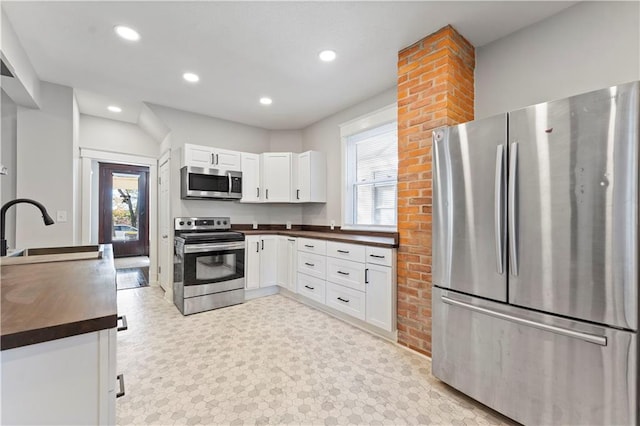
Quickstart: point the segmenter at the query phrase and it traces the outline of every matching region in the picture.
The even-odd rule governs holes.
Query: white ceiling
[[[138,109],[141,100],[270,129],[298,129],[394,86],[396,82],[397,51],[448,24],[452,25],[475,46],[481,46],[556,13],[577,2],[518,1],[514,2],[454,1],[386,2],[123,2],[23,2],[2,0],[2,5],[40,79],[81,89],[81,112],[114,118],[100,103],[118,103]],[[139,31],[142,39],[136,43],[126,42],[115,36],[112,28],[117,24],[129,25]],[[334,63],[321,63],[317,57],[318,52],[327,48],[337,50],[338,57]],[[200,83],[194,85],[183,81],[181,76],[187,70],[201,75]],[[267,108],[257,102],[261,96],[272,96],[273,104]]]

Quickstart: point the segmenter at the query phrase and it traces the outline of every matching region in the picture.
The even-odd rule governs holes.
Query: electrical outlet
[[[286,224],[286,229],[289,229],[290,230],[292,226],[292,225],[291,221],[287,221]]]
[[[67,211],[57,211],[56,218],[56,222],[62,223],[67,222]]]
[[[330,229],[333,230],[334,230],[335,226],[335,220],[331,220],[330,223]]]
[[[258,229],[258,225],[257,221],[253,221],[253,229]]]

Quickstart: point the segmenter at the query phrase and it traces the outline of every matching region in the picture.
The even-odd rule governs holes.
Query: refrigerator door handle
[[[579,339],[584,341],[602,346],[607,346],[607,338],[604,336],[598,336],[569,329],[546,324],[499,312],[450,298],[446,296],[440,296],[443,303],[459,307],[490,316],[521,325],[535,328],[567,337]]]
[[[503,258],[503,239],[502,208],[503,190],[502,186],[503,182],[503,177],[504,149],[503,145],[498,145],[496,153],[496,167],[495,174],[494,197],[494,215],[495,237],[496,267],[498,274],[502,275],[504,271]]]
[[[517,242],[516,239],[516,213],[517,163],[518,142],[514,142],[510,146],[509,182],[508,183],[508,219],[509,225],[510,267],[511,275],[518,276]]]

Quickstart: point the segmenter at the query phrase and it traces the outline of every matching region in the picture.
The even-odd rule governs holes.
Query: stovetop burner
[[[242,241],[245,239],[244,234],[238,232],[230,231],[231,225],[229,217],[204,217],[200,218],[184,217],[178,217],[174,219],[175,238],[181,240],[186,244],[190,244],[208,242],[219,242]]]

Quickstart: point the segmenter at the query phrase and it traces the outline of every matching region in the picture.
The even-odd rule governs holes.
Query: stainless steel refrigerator
[[[433,140],[433,298],[432,369],[434,376],[503,414],[524,424],[634,425],[639,423],[638,308],[638,212],[640,128],[640,83],[634,82],[434,131]]]

